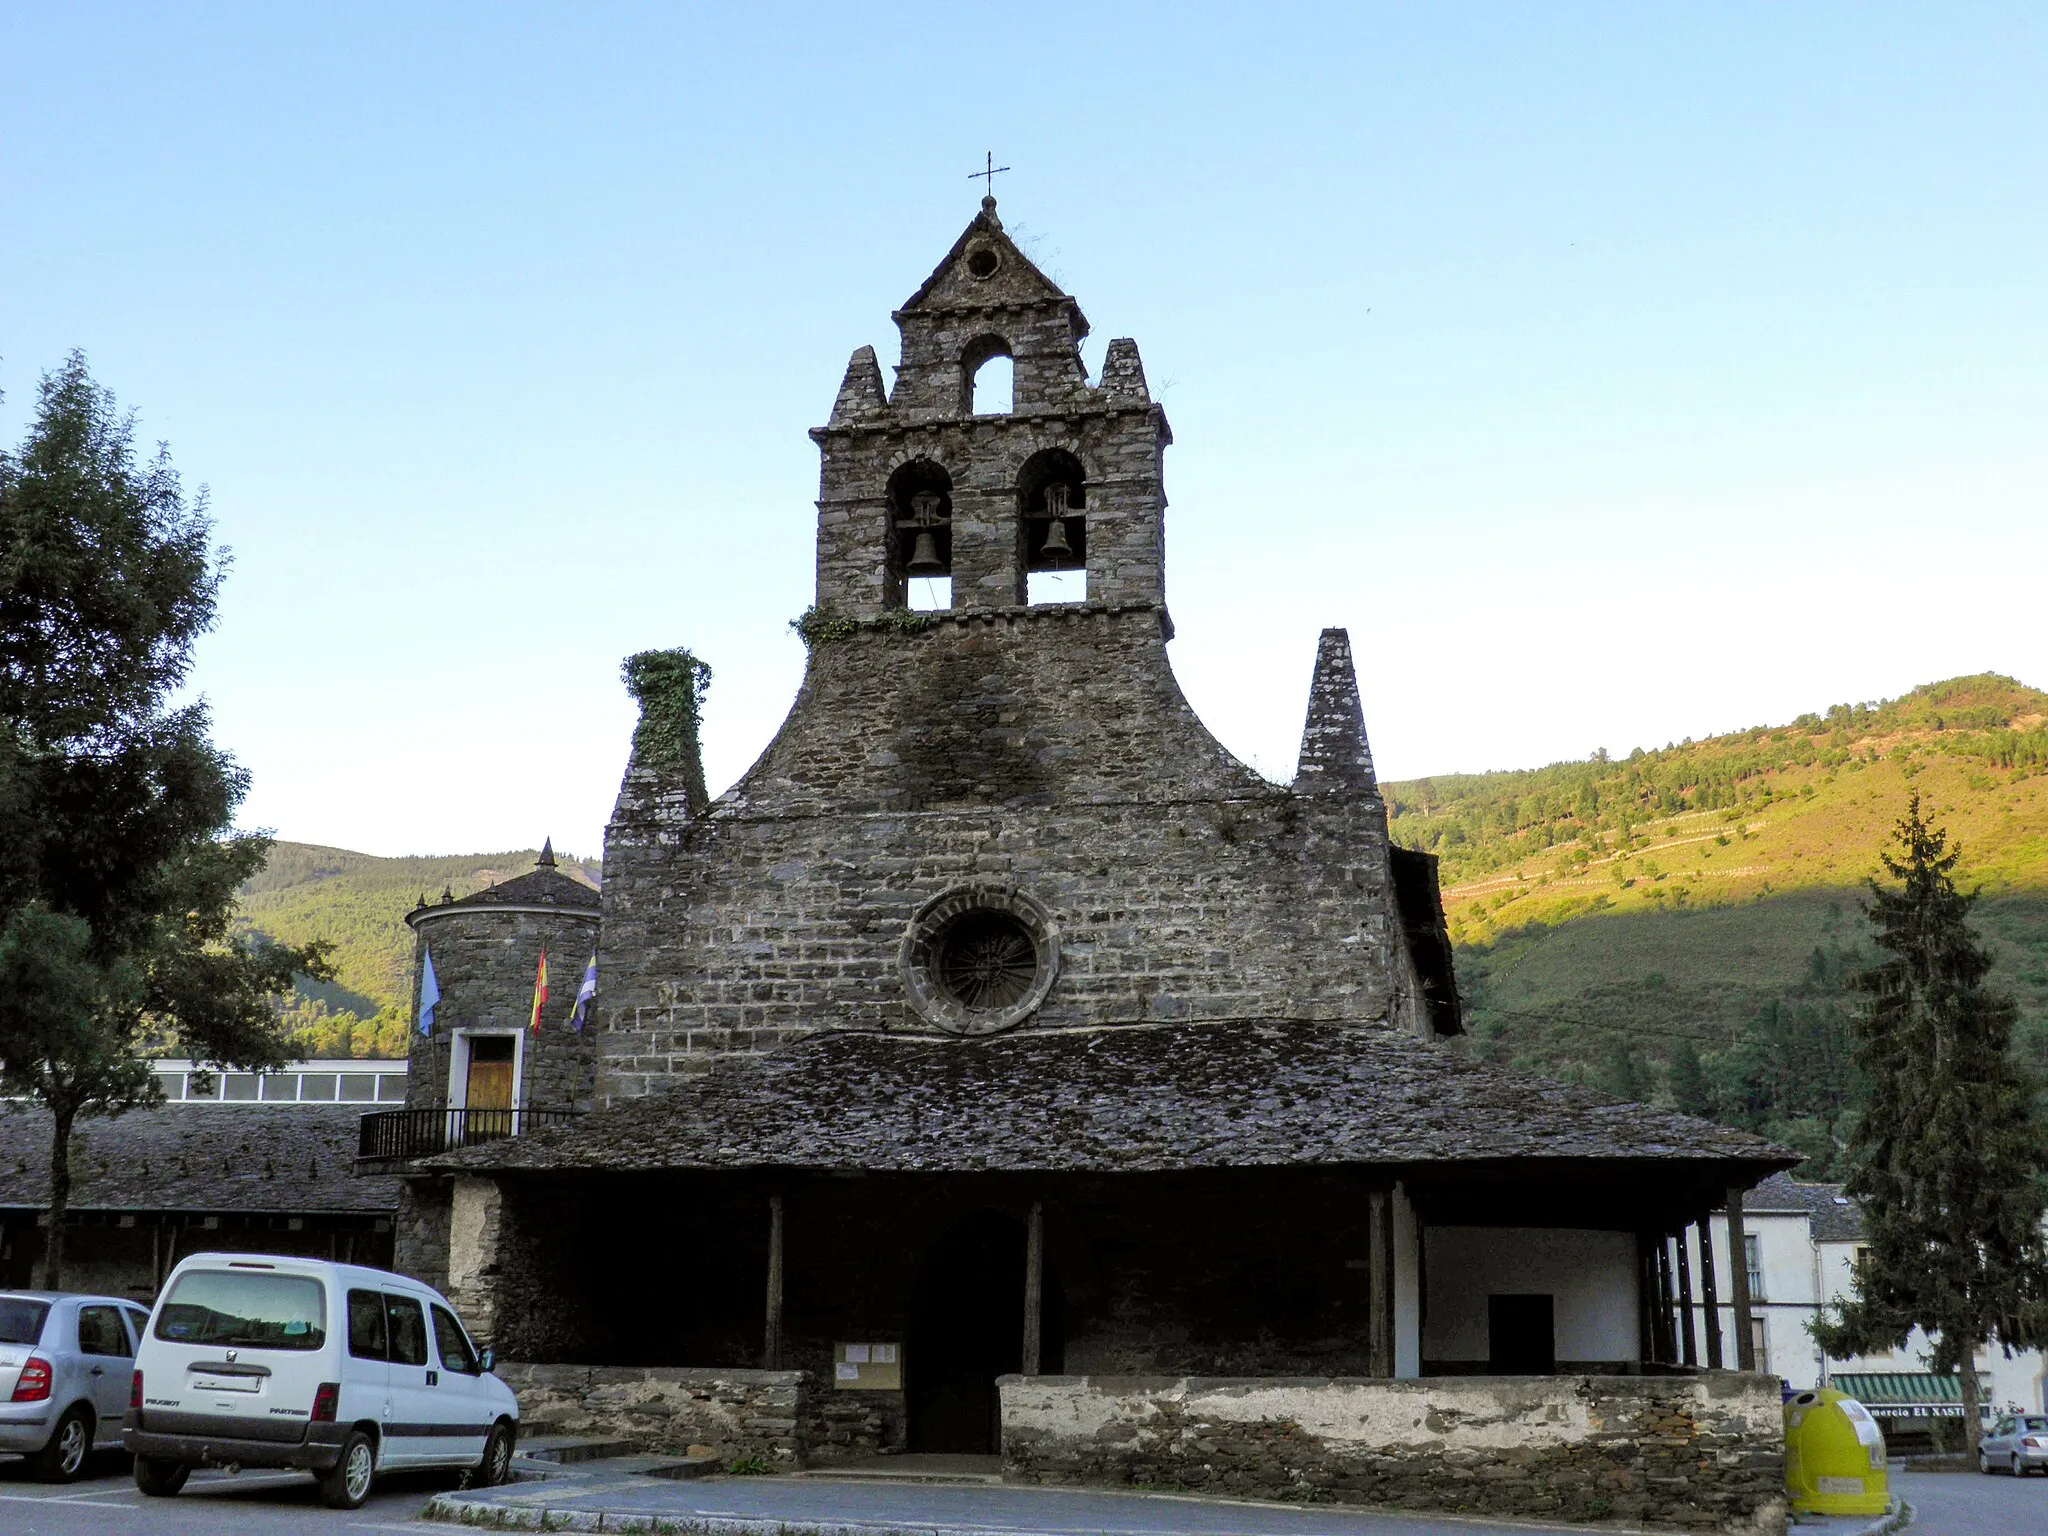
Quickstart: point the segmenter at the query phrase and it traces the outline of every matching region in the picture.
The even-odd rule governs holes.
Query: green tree
[[[196,638],[211,626],[226,553],[212,549],[203,495],[187,501],[166,451],[138,462],[132,427],[75,353],[41,384],[39,408],[17,457],[0,452],[0,847],[0,1091],[34,1098],[52,1114],[50,1221],[43,1284],[62,1286],[72,1130],[80,1117],[117,1114],[159,1098],[142,1055],[171,1047],[210,1063],[260,1069],[291,1060],[277,1005],[295,972],[326,975],[324,946],[295,949],[233,938],[228,927],[237,887],[263,867],[269,839],[232,831],[233,815],[247,789],[246,773],[210,741],[205,703],[179,700]]]
[[[1710,1119],[1715,1111],[1714,1097],[1697,1049],[1690,1039],[1681,1038],[1671,1052],[1668,1070],[1668,1086],[1675,1104],[1682,1112]]]
[[[2042,1312],[2048,1289],[2042,1234],[2044,1190],[2035,1177],[2043,1148],[2032,1110],[2033,1086],[2010,1052],[2015,1005],[1983,984],[1993,962],[1967,919],[1977,894],[1959,892],[1952,876],[1959,854],[1924,814],[1917,794],[1895,830],[1896,852],[1882,856],[1897,889],[1873,881],[1867,909],[1882,956],[1858,981],[1870,1000],[1858,1023],[1857,1061],[1866,1083],[1867,1101],[1851,1132],[1849,1192],[1865,1209],[1870,1249],[1851,1298],[1812,1330],[1823,1347],[1836,1356],[1901,1346],[1916,1324],[1934,1338],[1933,1369],[1959,1371],[1969,1449],[1979,1445],[1977,1350],[1992,1339],[2008,1350],[2048,1343]]]

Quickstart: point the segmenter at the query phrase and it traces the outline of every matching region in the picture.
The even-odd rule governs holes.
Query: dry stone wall
[[[1030,1483],[1135,1484],[1256,1498],[1345,1503],[1561,1521],[1619,1520],[1628,1524],[1738,1536],[1777,1536],[1785,1530],[1782,1421],[1777,1378],[1728,1372],[1666,1377],[1583,1376],[1412,1380],[1005,1377],[1000,1382],[1006,1477]]]
[[[803,1465],[811,1383],[803,1372],[528,1364],[501,1364],[496,1371],[518,1396],[522,1425],[544,1424],[559,1433],[628,1439],[650,1452],[684,1455],[694,1447],[708,1447],[726,1461],[754,1456],[790,1469]]]

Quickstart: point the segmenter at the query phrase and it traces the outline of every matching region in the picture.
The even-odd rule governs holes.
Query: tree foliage
[[[1852,1132],[1848,1192],[1864,1206],[1870,1245],[1851,1299],[1814,1330],[1823,1347],[1837,1356],[1901,1346],[1916,1325],[1934,1338],[1933,1368],[1960,1371],[1971,1449],[1978,1435],[1975,1352],[1993,1339],[2008,1350],[2048,1343],[2048,1259],[2040,1229],[2048,1200],[2036,1175],[2042,1152],[2031,1083],[2011,1052],[2015,1004],[1984,985],[1993,962],[1968,921],[1975,894],[1958,891],[1952,875],[1959,855],[1913,797],[1883,863],[1897,887],[1873,882],[1867,909],[1883,957],[1859,979],[1869,1003],[1858,1024],[1857,1058],[1867,1098]]]
[[[210,738],[204,701],[179,702],[197,637],[211,626],[227,556],[214,550],[203,496],[187,499],[165,449],[145,462],[135,454],[133,425],[75,354],[42,381],[39,408],[18,455],[0,454],[0,839],[0,1090],[32,1097],[52,1112],[51,1220],[43,1283],[61,1285],[71,1130],[78,1118],[153,1103],[159,1092],[139,1056],[155,1047],[224,1065],[271,1068],[291,1058],[276,1006],[295,973],[326,974],[323,951],[260,944],[229,932],[236,889],[262,867],[269,840],[231,830],[248,777]]]
[[[642,711],[634,736],[634,760],[660,772],[680,773],[685,778],[685,790],[691,810],[701,810],[709,801],[703,774],[700,735],[700,710],[712,676],[711,668],[685,648],[638,652],[622,663],[622,680]]]

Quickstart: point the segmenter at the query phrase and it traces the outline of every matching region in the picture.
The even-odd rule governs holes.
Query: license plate
[[[193,1388],[199,1391],[253,1393],[260,1391],[261,1378],[246,1376],[226,1376],[196,1375],[192,1382]]]

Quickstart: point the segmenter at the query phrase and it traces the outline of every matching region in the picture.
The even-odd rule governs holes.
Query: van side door
[[[351,1288],[346,1292],[347,1346],[341,1357],[341,1386],[337,1418],[346,1423],[368,1420],[380,1425],[380,1440],[389,1441],[387,1425],[391,1411],[389,1380],[387,1323],[382,1292],[373,1289]],[[388,1456],[388,1443],[379,1445],[380,1463]]]
[[[391,1464],[413,1464],[434,1459],[439,1449],[438,1373],[432,1362],[425,1308],[417,1297],[386,1291],[383,1298],[389,1336],[390,1406],[385,1428]]]
[[[480,1361],[455,1316],[442,1305],[430,1306],[436,1352],[442,1366],[438,1390],[444,1395],[440,1406],[447,1436],[443,1443],[442,1455],[468,1464],[480,1460],[495,1414],[492,1398],[484,1390]]]

